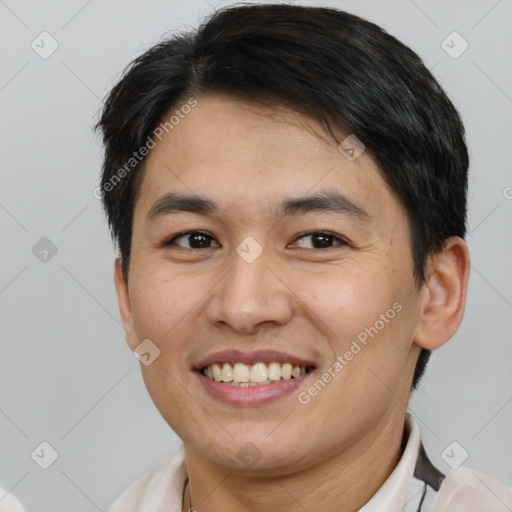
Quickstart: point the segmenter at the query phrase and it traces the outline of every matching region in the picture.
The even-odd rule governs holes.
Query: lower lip
[[[211,379],[205,376],[199,371],[194,372],[198,377],[200,382],[210,394],[223,402],[241,407],[246,407],[260,405],[268,403],[290,394],[315,372],[314,370],[297,378],[292,378],[288,380],[281,380],[271,384],[248,387],[231,386]]]

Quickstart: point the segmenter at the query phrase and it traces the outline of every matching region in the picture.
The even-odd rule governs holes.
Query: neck
[[[365,505],[383,484],[397,465],[405,448],[404,429],[405,416],[402,414],[389,417],[379,424],[363,438],[342,453],[337,453],[300,472],[293,472],[293,468],[286,474],[278,476],[260,475],[247,475],[213,465],[190,447],[185,446],[186,461],[189,479],[183,505],[185,512],[192,508],[198,512],[243,512],[266,511],[280,509],[289,511],[318,510],[342,510],[346,512],[355,512]]]

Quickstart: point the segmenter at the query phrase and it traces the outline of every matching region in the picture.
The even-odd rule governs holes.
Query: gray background
[[[128,484],[155,464],[180,441],[161,418],[146,393],[138,363],[126,345],[119,318],[113,282],[114,253],[100,205],[93,195],[100,174],[101,146],[91,131],[102,99],[127,63],[167,32],[193,26],[216,5],[213,0],[161,1],[0,1],[0,43],[2,47],[0,72],[1,152],[0,224],[2,244],[0,255],[0,485],[16,494],[30,511],[104,511]],[[473,257],[466,316],[454,339],[434,353],[421,389],[413,394],[409,407],[419,423],[426,448],[434,463],[445,472],[450,469],[441,454],[455,440],[470,454],[465,463],[512,486],[512,341],[510,320],[512,316],[511,225],[512,202],[511,147],[512,94],[511,47],[512,0],[439,0],[347,1],[317,2],[341,8],[375,21],[417,51],[438,78],[463,116],[471,155],[469,246]],[[57,449],[59,458],[45,471],[30,456],[43,440]],[[60,47],[45,60],[30,45],[42,31],[48,31]],[[455,60],[440,45],[455,30],[469,43],[469,48]],[[43,263],[31,250],[43,236],[51,240],[58,250]],[[460,458],[463,450],[457,445],[453,453]]]

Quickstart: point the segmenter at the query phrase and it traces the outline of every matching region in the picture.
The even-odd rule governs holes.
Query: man
[[[98,127],[103,133],[105,156],[100,193],[120,255],[115,264],[115,282],[127,343],[138,354],[146,386],[158,410],[184,443],[153,471],[140,478],[113,505],[110,512],[157,511],[341,510],[346,511],[506,511],[512,507],[512,489],[475,470],[463,467],[445,475],[432,466],[422,446],[417,423],[406,411],[409,395],[421,377],[430,353],[451,339],[463,317],[470,263],[465,237],[468,157],[461,120],[450,101],[416,54],[374,24],[339,10],[275,4],[229,7],[216,12],[195,32],[180,34],[156,45],[133,62],[107,99]]]

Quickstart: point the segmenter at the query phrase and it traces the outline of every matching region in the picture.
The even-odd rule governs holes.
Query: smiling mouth
[[[238,387],[254,387],[274,384],[275,383],[298,378],[314,370],[315,366],[307,366],[293,365],[289,363],[270,362],[270,363],[259,362],[252,365],[248,365],[239,362],[233,363],[226,362],[218,364],[217,363],[201,368],[200,373],[211,380],[231,386]]]

